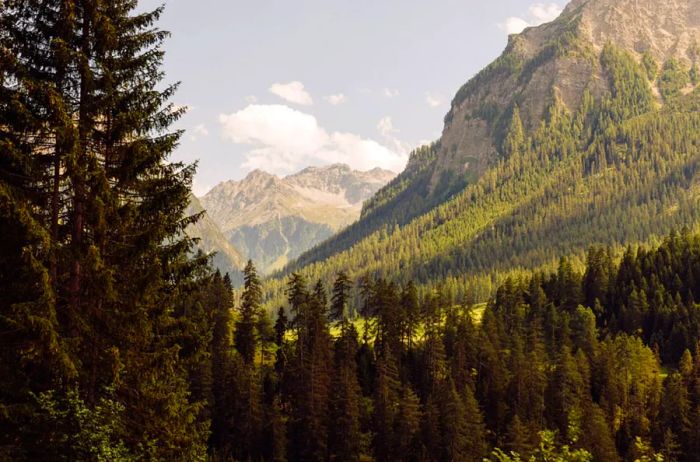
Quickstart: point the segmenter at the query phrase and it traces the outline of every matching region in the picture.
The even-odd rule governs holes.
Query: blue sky
[[[219,182],[244,177],[252,168],[260,168],[282,176],[308,166],[344,162],[362,171],[376,166],[401,171],[412,148],[438,138],[452,97],[459,87],[502,52],[510,32],[553,19],[565,2],[533,2],[525,0],[495,0],[488,2],[469,0],[169,0],[159,26],[173,33],[165,45],[167,80],[183,82],[173,102],[191,108],[178,125],[187,131],[173,159],[200,162],[194,188],[199,196]],[[160,1],[142,0],[141,9],[160,5]]]

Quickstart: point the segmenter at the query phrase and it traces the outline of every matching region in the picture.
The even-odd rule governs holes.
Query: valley
[[[573,0],[566,5],[535,3],[524,13],[505,1],[497,6],[518,15],[491,26],[509,34],[505,51],[471,78],[458,67],[493,39],[483,18],[434,16],[457,11],[485,15],[496,6],[447,1],[380,4],[336,1],[239,5],[175,2],[150,10],[146,0],[0,2],[0,377],[0,461],[403,462],[700,462],[700,0]],[[451,72],[464,81],[449,104],[435,88]],[[424,112],[445,113],[441,132],[424,130]],[[159,24],[180,25],[174,41]],[[441,66],[427,64],[425,51],[440,59]],[[189,77],[180,94],[177,82],[179,72]],[[217,185],[196,198],[202,184]],[[175,49],[185,58],[164,60]],[[399,90],[390,79],[406,79]]]

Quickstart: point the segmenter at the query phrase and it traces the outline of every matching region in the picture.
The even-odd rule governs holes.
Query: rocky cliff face
[[[639,53],[650,52],[657,60],[664,61],[671,57],[692,61],[698,60],[698,41],[700,37],[700,0],[574,0],[565,8],[564,15],[577,15],[581,17],[580,34],[595,47],[600,50],[608,41],[620,47]]]
[[[332,165],[325,167],[310,167],[296,174],[281,178],[259,170],[254,171],[241,181],[229,181],[220,184],[200,199],[203,205],[231,244],[242,252],[246,258],[252,258],[265,273],[280,268],[286,263],[354,221],[359,217],[363,203],[395,176],[392,172],[379,169],[363,172],[354,171],[346,165]]]
[[[598,57],[607,43],[630,51],[640,62],[646,54],[660,66],[672,57],[690,66],[700,60],[700,0],[573,0],[555,22],[527,29],[521,34],[511,36],[507,47],[502,56],[466,84],[457,94],[447,117],[441,140],[441,150],[435,161],[431,181],[432,193],[441,192],[441,182],[446,176],[467,179],[477,177],[499,157],[503,132],[515,106],[519,107],[526,129],[534,129],[555,97],[569,110],[577,108],[586,90],[597,98],[608,90],[608,80],[602,71]],[[464,182],[452,181],[459,186]]]

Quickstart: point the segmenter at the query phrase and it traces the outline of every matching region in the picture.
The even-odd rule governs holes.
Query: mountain
[[[569,4],[557,20],[511,36],[503,54],[459,89],[453,101],[440,140],[413,153],[406,169],[366,203],[360,221],[300,257],[284,271],[303,270],[313,278],[343,269],[356,277],[369,273],[390,275],[402,280],[413,279],[424,284],[450,283],[456,292],[467,293],[475,286],[485,287],[498,274],[550,264],[560,255],[580,255],[591,244],[623,245],[647,240],[676,228],[695,225],[700,219],[698,166],[700,162],[700,71],[700,0],[651,1],[647,0],[578,0]]]
[[[265,273],[282,267],[289,261],[353,222],[359,218],[363,203],[396,175],[386,170],[376,169],[365,172],[354,171],[346,165],[337,164],[324,167],[309,167],[295,174],[283,178],[258,170],[252,171],[243,181],[229,181],[219,184],[200,199],[209,214],[225,235],[228,242],[243,253],[245,257],[253,259]]]
[[[229,273],[234,282],[240,278],[239,273],[243,269],[244,263],[243,258],[240,254],[226,239],[217,225],[203,207],[198,199],[193,195],[191,195],[189,205],[185,216],[190,216],[203,213],[199,221],[189,226],[186,232],[190,237],[199,239],[197,248],[205,253],[215,253],[212,262],[214,267],[220,270],[222,274]]]

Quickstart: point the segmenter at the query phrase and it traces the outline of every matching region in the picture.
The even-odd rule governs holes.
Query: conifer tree
[[[409,281],[407,285],[403,289],[401,293],[401,301],[400,299],[401,309],[402,324],[404,327],[402,337],[405,348],[410,349],[412,348],[417,327],[420,320],[420,307],[418,299],[417,289],[413,281]]]
[[[262,296],[262,291],[260,282],[254,264],[249,260],[244,270],[244,284],[243,293],[241,299],[241,305],[239,309],[240,317],[235,326],[235,344],[236,348],[241,355],[245,363],[249,365],[253,363],[258,344],[259,336],[256,328],[256,324],[260,314],[260,307]]]
[[[313,294],[309,294],[304,277],[295,274],[290,277],[287,293],[292,312],[296,315],[294,321],[297,333],[294,351],[294,356],[285,373],[290,379],[287,390],[287,399],[291,406],[289,430],[288,434],[290,444],[289,457],[297,460],[324,461],[327,456],[328,407],[331,373],[331,344],[327,321],[325,291],[321,284],[317,284]],[[318,435],[314,438],[308,438],[308,434]]]
[[[286,314],[284,307],[280,307],[277,316],[274,327],[275,333],[275,342],[279,348],[282,346],[286,332],[288,328],[289,321]]]
[[[194,167],[167,161],[181,134],[168,127],[183,114],[168,102],[177,87],[163,85],[161,44],[168,35],[155,26],[162,11],[137,12],[134,0],[113,1],[85,0],[78,2],[9,1],[0,10],[2,53],[0,73],[4,103],[0,109],[0,141],[11,155],[2,164],[3,173],[23,169],[25,183],[3,188],[3,215],[29,230],[22,264],[35,288],[51,287],[12,303],[13,316],[22,324],[22,312],[38,301],[34,326],[44,324],[42,344],[51,346],[54,364],[73,364],[72,375],[55,370],[62,378],[50,384],[66,397],[75,390],[88,407],[98,405],[111,389],[124,408],[129,424],[117,425],[119,436],[136,457],[171,458],[175,456],[198,459],[204,452],[205,424],[197,420],[202,403],[191,402],[186,364],[180,359],[177,303],[194,289],[191,281],[203,259],[192,261],[188,256],[193,244],[183,230],[198,217],[184,217]]]
[[[374,435],[373,444],[373,451],[377,461],[392,461],[392,450],[395,446],[395,440],[396,436],[394,432],[399,404],[401,388],[396,363],[391,351],[386,349],[377,362],[377,375],[375,384],[374,407],[372,419],[372,426]]]
[[[395,460],[404,461],[415,460],[419,454],[420,448],[420,426],[422,417],[419,398],[409,385],[404,385],[402,388],[397,418],[395,425],[396,442],[392,452]]]
[[[336,277],[333,287],[331,301],[331,307],[330,314],[331,320],[337,321],[341,321],[348,316],[348,303],[351,294],[352,284],[350,280],[345,272],[339,272]]]
[[[348,323],[342,323],[340,337],[335,341],[334,363],[334,372],[331,382],[331,388],[329,402],[329,419],[328,446],[331,459],[341,461],[359,461],[361,436],[360,431],[360,407],[361,393],[357,378],[356,358],[358,347],[358,337],[354,326]]]
[[[526,459],[529,457],[534,448],[532,441],[532,436],[528,427],[524,425],[519,416],[516,414],[511,421],[508,427],[506,437],[506,444],[503,446],[510,452],[514,452]]]
[[[245,364],[242,355],[235,355],[233,366],[233,386],[230,392],[232,396],[232,404],[231,415],[233,419],[231,431],[231,439],[229,443],[234,460],[259,460],[262,454],[263,422],[264,412],[262,400],[263,394],[260,372],[253,364]]]
[[[440,414],[440,432],[442,436],[442,441],[443,453],[442,460],[475,462],[481,460],[483,453],[482,448],[473,447],[469,448],[469,439],[471,435],[467,434],[470,429],[467,426],[466,413],[462,402],[452,381],[448,379],[443,382],[436,391]]]
[[[218,289],[212,307],[214,328],[213,326],[211,351],[212,369],[212,404],[211,431],[209,442],[214,454],[225,456],[230,454],[232,438],[234,399],[233,393],[234,387],[235,362],[233,356],[233,345],[231,333],[232,321],[231,311],[233,307],[232,292],[230,277],[226,273],[221,284],[216,286]]]

